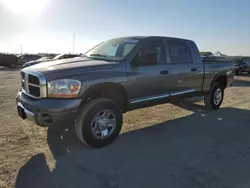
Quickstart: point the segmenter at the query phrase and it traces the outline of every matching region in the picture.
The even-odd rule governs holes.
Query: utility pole
[[[20,52],[22,56],[22,45],[20,45]]]
[[[74,55],[75,45],[75,32],[73,35],[73,48],[72,52]]]

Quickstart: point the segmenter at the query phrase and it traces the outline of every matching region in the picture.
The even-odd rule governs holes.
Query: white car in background
[[[43,57],[39,59],[34,61],[30,61],[24,64],[23,65],[22,67],[24,68],[30,66],[44,62],[50,61],[53,60],[52,58],[48,57]]]
[[[60,54],[56,56],[53,58],[53,59],[49,57],[44,57],[39,59],[35,61],[31,61],[24,64],[23,67],[23,68],[37,64],[50,61],[64,59],[79,57],[80,57],[80,55],[74,54]]]

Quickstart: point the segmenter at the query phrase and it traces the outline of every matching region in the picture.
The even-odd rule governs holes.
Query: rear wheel
[[[77,136],[79,140],[88,145],[96,148],[103,147],[109,144],[119,135],[122,125],[123,118],[121,110],[115,102],[109,99],[99,98],[101,99],[93,99],[88,102],[81,108],[77,116],[75,126],[75,131]]]
[[[214,109],[212,110],[218,109],[221,105],[223,101],[224,95],[224,88],[221,83],[216,82],[212,87],[210,91],[207,95],[204,96],[204,102],[205,106],[209,109]]]

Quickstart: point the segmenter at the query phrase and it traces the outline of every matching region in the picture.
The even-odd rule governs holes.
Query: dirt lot
[[[209,111],[205,110],[202,102],[193,102],[199,99],[162,105],[130,112],[125,115],[124,125],[121,135],[112,145],[101,149],[92,149],[80,144],[74,136],[72,129],[66,129],[55,133],[26,121],[22,121],[17,115],[15,103],[15,96],[19,86],[19,70],[13,71],[6,69],[0,68],[0,180],[0,187],[34,188],[39,187],[87,187],[123,188],[153,187],[218,188],[229,187],[250,188],[250,77],[244,76],[236,77],[235,86],[227,90],[222,108],[217,111]]]

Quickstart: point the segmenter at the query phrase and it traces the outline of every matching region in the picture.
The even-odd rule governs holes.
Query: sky
[[[62,53],[73,53],[73,36],[75,32],[75,39],[74,52],[83,53],[93,46],[105,40],[117,37],[146,35],[179,37],[194,40],[201,51],[210,51],[214,52],[218,51],[228,55],[250,55],[250,0],[182,0],[128,0],[124,1],[114,0],[11,0],[0,0],[0,52],[20,53],[22,48],[22,53],[43,53],[47,52]]]

